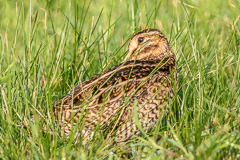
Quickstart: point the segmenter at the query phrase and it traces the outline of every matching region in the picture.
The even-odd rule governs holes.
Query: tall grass
[[[240,158],[240,106],[240,17],[239,13],[240,7],[238,0],[221,1],[217,0],[207,1],[174,0],[168,1],[161,0],[149,1],[145,0],[119,1],[102,0],[82,1],[49,1],[23,0],[18,2],[8,1],[0,1],[0,103],[0,159],[58,159],[62,158],[73,159],[114,159],[127,158],[136,159],[145,158],[152,159],[159,158],[164,159],[168,158],[189,159],[235,159]],[[47,127],[52,127],[51,118],[44,116],[47,111],[51,111],[53,102],[64,96],[73,87],[112,66],[121,62],[126,53],[128,41],[132,34],[146,27],[159,29],[165,34],[176,54],[179,73],[179,90],[169,112],[167,122],[160,122],[149,134],[149,138],[139,137],[126,144],[116,144],[108,140],[97,137],[92,141],[90,149],[78,143],[73,143],[74,139],[62,137],[57,129],[53,131],[53,135],[43,133],[42,129],[43,123],[47,123]],[[30,114],[41,115],[34,119],[34,124],[30,123]],[[24,120],[28,121],[29,125],[24,129]]]

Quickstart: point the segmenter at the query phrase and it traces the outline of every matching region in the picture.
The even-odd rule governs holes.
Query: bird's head
[[[129,42],[128,51],[128,53],[123,62],[129,60],[161,60],[165,58],[170,59],[168,58],[173,58],[174,60],[174,54],[166,38],[159,30],[155,29],[145,29],[133,35]]]

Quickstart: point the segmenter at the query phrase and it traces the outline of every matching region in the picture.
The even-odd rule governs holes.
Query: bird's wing
[[[80,117],[85,116],[85,126],[96,126],[99,121],[101,126],[110,125],[117,116],[122,114],[127,106],[132,103],[134,97],[139,96],[150,85],[146,85],[148,79],[158,72],[169,72],[169,68],[170,66],[163,62],[161,63],[157,63],[153,61],[129,61],[124,64],[123,63],[113,67],[105,72],[104,74],[99,74],[77,86],[70,92],[70,94],[63,98],[53,106],[55,115],[61,114],[64,120],[65,124],[70,126],[64,130],[71,130],[71,119],[74,125],[78,122]]]
[[[101,102],[101,98],[103,98],[99,95],[104,95],[103,93],[111,86],[117,85],[121,83],[123,84],[127,82],[128,80],[135,79],[135,80],[140,79],[149,75],[157,66],[157,69],[165,70],[169,70],[169,65],[164,65],[165,61],[161,62],[162,63],[157,63],[153,61],[128,61],[128,62],[117,65],[109,69],[105,72],[102,74],[98,74],[93,77],[90,79],[78,85],[73,89],[69,92],[69,94],[53,104],[53,108],[54,107],[72,108],[75,104],[80,104],[80,103],[85,101],[92,102],[97,99],[97,96],[99,98],[97,102],[99,105]],[[114,96],[114,89],[110,97]]]

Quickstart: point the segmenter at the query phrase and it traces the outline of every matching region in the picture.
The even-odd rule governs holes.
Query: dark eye
[[[144,37],[139,37],[138,40],[139,43],[142,43],[144,41]]]

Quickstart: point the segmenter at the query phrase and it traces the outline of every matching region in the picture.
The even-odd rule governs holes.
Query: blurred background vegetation
[[[206,159],[239,158],[240,142],[239,130],[240,116],[240,63],[240,0],[200,0],[115,0],[100,0],[84,1],[71,0],[67,1],[53,0],[40,1],[34,0],[23,0],[19,1],[5,0],[0,0],[0,88],[1,92],[0,101],[0,157],[4,159],[29,158],[44,159],[57,158],[110,158],[152,158]],[[157,134],[163,137],[158,142],[142,139],[128,146],[126,150],[117,148],[113,143],[101,142],[89,149],[56,136],[51,137],[41,132],[41,125],[44,120],[40,120],[41,124],[32,124],[28,130],[18,125],[22,123],[24,117],[30,118],[30,109],[43,114],[51,108],[51,104],[63,96],[75,85],[120,62],[126,54],[129,38],[136,32],[145,28],[156,28],[161,30],[169,40],[176,55],[179,72],[179,87],[178,98],[171,109],[170,113],[171,124],[159,125]]]

